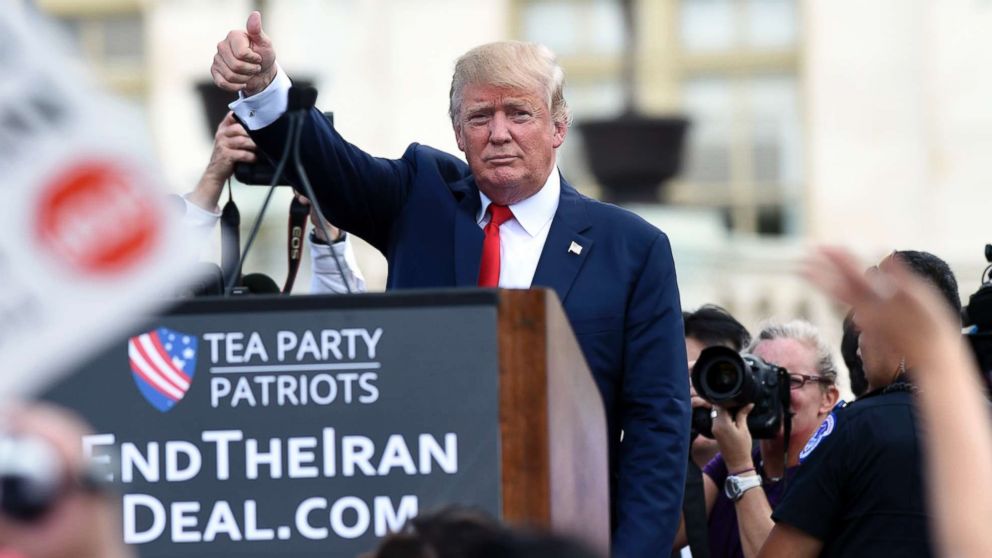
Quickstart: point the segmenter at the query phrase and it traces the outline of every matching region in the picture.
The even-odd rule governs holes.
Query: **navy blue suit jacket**
[[[689,401],[688,378],[679,296],[669,241],[666,235],[629,211],[582,196],[562,179],[560,200],[532,284],[556,290],[602,395],[609,426],[614,556],[629,558],[659,558],[668,554],[679,522],[689,438]],[[385,255],[389,265],[388,288],[476,287],[484,233],[475,220],[482,202],[468,166],[455,156],[414,143],[399,160],[375,158],[345,141],[318,111],[309,112],[301,142],[301,160],[329,221],[369,242]],[[251,135],[269,156],[278,157],[284,145],[289,120],[285,117]],[[573,241],[582,247],[580,255],[568,252]]]

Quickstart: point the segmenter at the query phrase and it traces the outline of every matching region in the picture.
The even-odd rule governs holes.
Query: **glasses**
[[[804,374],[791,373],[788,374],[789,378],[790,389],[794,390],[796,389],[800,389],[805,386],[807,382],[819,383],[825,385],[829,385],[833,382],[828,378],[821,376],[808,375]]]

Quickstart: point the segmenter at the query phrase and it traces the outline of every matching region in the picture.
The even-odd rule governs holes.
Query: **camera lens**
[[[34,521],[46,513],[57,499],[62,487],[62,467],[60,459],[54,449],[44,440],[31,438],[0,436],[0,513],[21,521]]]
[[[739,387],[741,379],[740,374],[740,370],[733,362],[727,361],[718,361],[713,363],[707,371],[705,382],[713,396],[725,396],[735,393]]]
[[[692,370],[692,382],[701,397],[716,405],[727,407],[741,406],[749,402],[754,382],[747,364],[743,357],[735,351],[726,347],[717,346],[704,348]]]

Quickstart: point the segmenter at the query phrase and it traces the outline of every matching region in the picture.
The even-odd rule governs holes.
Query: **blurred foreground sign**
[[[144,315],[186,275],[179,224],[170,218],[164,195],[143,134],[141,117],[97,91],[73,61],[59,55],[61,41],[15,4],[0,12],[0,66],[5,70],[0,86],[0,285],[0,359],[6,366],[0,378],[0,397],[34,391],[82,356],[133,325],[133,319]]]

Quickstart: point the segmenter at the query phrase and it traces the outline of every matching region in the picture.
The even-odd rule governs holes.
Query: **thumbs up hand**
[[[262,29],[261,14],[255,10],[248,18],[245,30],[233,30],[217,46],[217,51],[211,67],[211,74],[216,85],[223,90],[233,92],[242,91],[246,97],[259,92],[266,88],[276,76],[275,52],[271,41]]]

